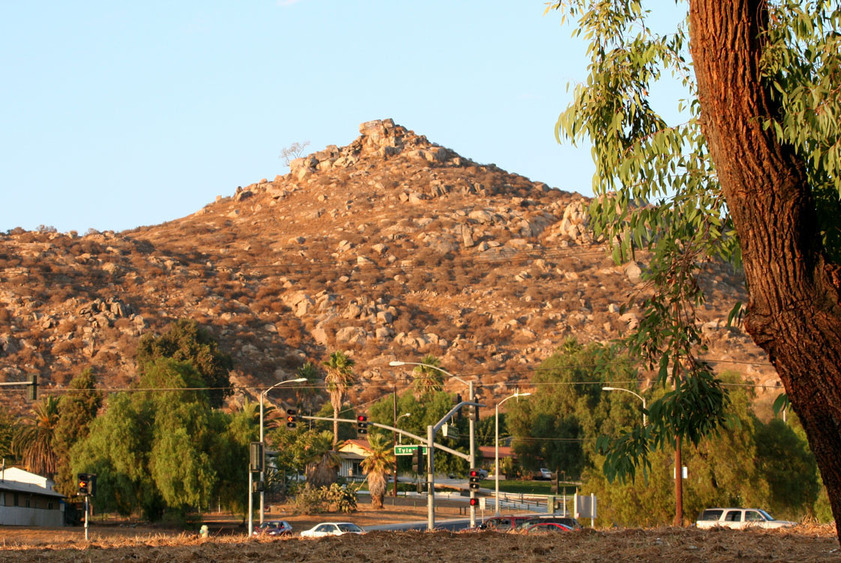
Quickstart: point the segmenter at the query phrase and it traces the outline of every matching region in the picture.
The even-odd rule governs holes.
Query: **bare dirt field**
[[[841,554],[834,526],[805,526],[779,531],[702,530],[687,528],[585,530],[541,536],[487,532],[371,532],[366,535],[308,540],[295,537],[280,539],[247,539],[239,521],[206,518],[211,530],[211,537],[203,539],[194,534],[159,528],[93,522],[89,530],[90,541],[85,542],[82,528],[43,529],[0,527],[0,561],[274,561],[392,561],[396,562],[457,561],[461,563],[476,561],[666,561],[685,562],[730,561],[839,561]],[[390,521],[423,520],[422,510],[408,510],[404,507],[375,511],[364,505],[353,515],[289,516],[272,514],[270,518],[285,518],[299,531],[319,521],[347,519],[364,526]],[[443,518],[458,516],[441,514]]]

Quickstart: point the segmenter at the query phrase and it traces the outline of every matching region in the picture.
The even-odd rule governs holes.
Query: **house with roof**
[[[351,480],[363,480],[365,475],[361,467],[361,462],[371,454],[371,448],[367,438],[362,439],[356,438],[347,440],[338,448],[338,454],[341,460],[341,464],[338,472],[339,476]]]
[[[0,525],[59,527],[64,525],[64,510],[63,495],[53,490],[53,480],[15,467],[0,470]]]

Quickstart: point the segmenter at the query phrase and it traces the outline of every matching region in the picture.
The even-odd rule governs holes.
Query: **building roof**
[[[62,498],[65,496],[52,490],[33,484],[6,480],[2,480],[0,483],[0,490],[13,492],[33,494]]]
[[[479,446],[479,451],[483,459],[495,459],[495,446]],[[510,457],[516,457],[511,446],[499,446],[499,458],[502,459]]]

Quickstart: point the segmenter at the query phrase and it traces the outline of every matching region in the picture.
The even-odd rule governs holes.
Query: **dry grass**
[[[84,541],[82,528],[45,529],[0,528],[0,561],[275,561],[392,561],[397,562],[456,561],[461,563],[473,561],[672,561],[685,562],[720,561],[837,561],[841,553],[834,526],[805,526],[779,531],[754,531],[679,529],[673,528],[589,530],[543,536],[531,536],[493,532],[372,532],[366,535],[306,540],[295,537],[280,539],[257,538],[248,540],[240,523],[229,519],[208,520],[212,536],[204,540],[196,534],[149,527],[93,523],[89,530],[91,541]],[[367,526],[385,522],[424,520],[424,507],[402,507],[376,511],[364,506],[354,515],[291,516],[275,513],[269,517],[290,520],[296,530],[306,529],[318,521],[345,519]],[[451,518],[454,514],[440,514],[439,518]]]

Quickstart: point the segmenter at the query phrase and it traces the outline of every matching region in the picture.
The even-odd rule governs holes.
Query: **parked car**
[[[523,523],[532,519],[530,516],[499,516],[497,517],[492,517],[487,519],[477,527],[481,530],[485,530],[502,531],[507,532],[516,529],[518,525]]]
[[[581,530],[581,525],[574,517],[568,517],[547,515],[545,516],[534,516],[520,520],[516,526],[516,530],[526,530],[531,527],[538,524],[542,525],[551,524],[560,524],[572,530]]]
[[[486,470],[481,468],[477,468],[477,472],[478,472],[480,478],[484,480],[488,478],[489,474],[490,473]]]
[[[288,522],[281,520],[277,521],[265,521],[253,530],[253,536],[283,536],[290,535],[292,531],[292,527]]]
[[[555,522],[538,522],[527,525],[524,529],[526,534],[540,534],[560,532],[568,532],[573,531],[573,528],[564,524]]]
[[[777,520],[763,510],[752,508],[745,509],[739,508],[711,508],[703,511],[696,522],[697,528],[711,528],[717,526],[738,529],[753,527],[762,528],[779,528],[795,526],[796,522]]]
[[[547,468],[539,468],[538,470],[532,473],[532,480],[551,480],[553,477],[552,472]]]
[[[326,522],[318,524],[309,530],[302,531],[300,534],[301,537],[315,537],[338,536],[346,534],[363,534],[365,533],[358,525],[348,522]]]

